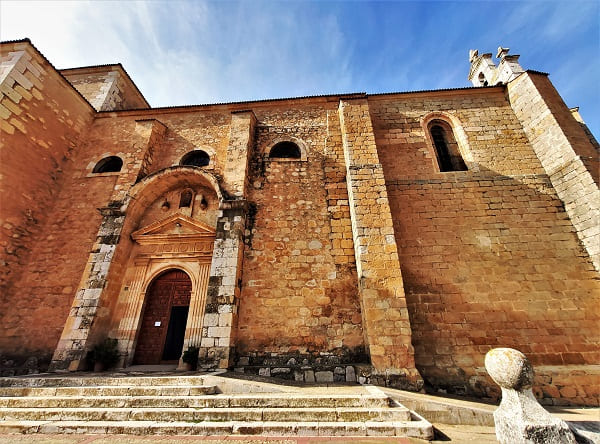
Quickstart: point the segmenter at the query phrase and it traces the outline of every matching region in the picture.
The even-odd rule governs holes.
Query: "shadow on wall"
[[[535,366],[555,366],[592,364],[596,362],[599,292],[593,266],[582,247],[562,204],[545,175],[504,176],[481,167],[479,172],[438,173],[419,180],[395,180],[387,182],[412,329],[416,363],[429,390],[498,399],[500,393],[483,368],[483,357],[491,347],[514,347],[526,354]],[[558,393],[562,389],[560,378],[542,368],[533,391],[544,402],[553,402],[551,398],[564,397],[583,405],[592,399],[592,392]],[[584,379],[570,382],[579,389],[583,385]]]

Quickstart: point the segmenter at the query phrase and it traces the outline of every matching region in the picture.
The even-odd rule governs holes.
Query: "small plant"
[[[88,355],[88,359],[93,366],[95,371],[102,371],[103,369],[107,369],[115,365],[119,359],[119,353],[117,347],[117,339],[107,338],[92,348]]]
[[[199,353],[199,348],[194,346],[189,346],[185,352],[183,353],[182,360],[185,363],[189,365],[191,370],[195,370],[197,366]]]

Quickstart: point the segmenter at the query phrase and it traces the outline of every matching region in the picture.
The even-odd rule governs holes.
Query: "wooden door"
[[[192,287],[191,280],[185,272],[178,270],[171,270],[162,274],[150,285],[146,295],[145,305],[133,362],[135,364],[159,364],[164,360],[177,360],[181,354],[182,350]]]

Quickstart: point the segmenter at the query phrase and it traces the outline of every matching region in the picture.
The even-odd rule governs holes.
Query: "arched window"
[[[110,156],[102,159],[97,163],[92,172],[95,173],[99,173],[118,172],[122,170],[123,163],[122,159],[117,156]]]
[[[457,171],[466,171],[467,169],[460,152],[451,127],[447,122],[440,120],[433,120],[429,125],[429,129],[436,153],[440,172]]]
[[[274,159],[301,159],[301,151],[298,145],[290,141],[282,141],[273,146],[269,153],[269,158]]]
[[[179,208],[189,208],[191,205],[193,197],[193,193],[192,190],[187,189],[182,192],[181,191],[180,199]]]
[[[194,166],[199,167],[208,166],[210,162],[210,157],[205,151],[201,150],[195,150],[190,152],[183,156],[181,160],[180,165],[187,166]]]

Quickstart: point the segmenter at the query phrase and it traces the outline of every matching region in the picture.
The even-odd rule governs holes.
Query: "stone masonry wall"
[[[141,162],[141,156],[135,151],[136,121],[121,121],[119,125],[106,126],[102,120],[92,125],[86,139],[71,158],[65,171],[65,177],[56,205],[52,208],[44,236],[36,245],[31,263],[22,279],[23,288],[29,288],[29,296],[46,302],[42,303],[16,304],[11,310],[19,315],[10,316],[18,326],[20,338],[15,343],[35,342],[38,349],[48,353],[54,352],[68,317],[75,294],[79,289],[84,271],[93,266],[89,256],[94,250],[99,228],[103,219],[100,209],[108,207],[115,189],[123,189],[123,183],[134,182],[136,175],[133,171]],[[109,155],[118,155],[124,160],[121,172],[92,174],[93,168],[98,161]],[[115,247],[98,247],[94,254],[100,262],[112,259]],[[39,328],[44,330],[45,334],[36,334],[29,331],[28,319],[40,319]],[[102,324],[99,318],[95,325]]]
[[[201,368],[228,368],[233,365],[239,309],[244,251],[244,237],[248,212],[247,195],[249,161],[254,143],[256,123],[256,117],[253,112],[244,110],[231,113],[231,120],[222,187],[223,197],[220,203],[216,226],[215,240],[208,284],[206,304],[199,354]]]
[[[371,361],[377,373],[382,374],[384,384],[406,389],[420,390],[424,383],[415,367],[413,347],[411,341],[412,334],[397,249],[393,233],[393,224],[382,166],[379,162],[368,101],[364,98],[341,99],[338,108],[347,176],[347,181],[352,229],[366,344]]]
[[[101,111],[107,97],[107,94],[111,87],[114,80],[108,73],[98,73],[94,75],[71,75],[67,74],[66,77],[69,81],[89,102],[97,111]]]
[[[247,227],[245,255],[237,339],[238,365],[256,365],[292,360],[314,364],[316,358],[328,353],[345,361],[364,360],[364,346],[355,270],[349,261],[353,254],[349,218],[345,230],[341,222],[348,215],[343,165],[338,167],[341,144],[339,129],[333,137],[339,142],[331,148],[327,124],[327,111],[322,104],[291,109],[287,107],[266,109],[254,108],[258,121],[255,149],[251,164],[249,198],[250,218]],[[268,154],[275,142],[286,139],[302,141],[307,147],[307,161],[269,159]],[[341,169],[341,188],[332,180],[332,189],[326,179],[334,175],[334,168]],[[329,105],[336,119],[335,106]]]
[[[517,116],[520,120],[533,148],[550,178],[576,230],[578,236],[598,271],[600,271],[600,193],[598,186],[598,176],[600,168],[598,149],[591,142],[588,136],[566,106],[546,75],[527,72],[507,85],[508,96]]]
[[[81,135],[91,121],[93,110],[77,92],[57,74],[45,59],[27,42],[3,44],[0,68],[0,152],[0,191],[3,197],[0,203],[0,293],[4,294],[0,302],[0,348],[5,356],[18,354],[24,359],[30,351],[40,349],[32,337],[24,338],[22,328],[37,332],[41,343],[45,341],[46,331],[41,320],[52,317],[47,311],[54,301],[34,289],[45,283],[36,280],[32,281],[32,290],[20,280],[23,272],[40,276],[40,272],[31,268],[30,260],[49,234],[47,228],[56,222],[49,215],[58,202],[59,190],[69,168],[70,158],[81,144]],[[54,284],[59,294],[69,285]],[[20,310],[29,310],[35,313],[33,317],[24,316],[25,312]],[[19,289],[12,286],[19,281]]]
[[[107,111],[146,108],[148,108],[143,99],[133,88],[130,82],[128,82],[125,74],[119,65],[105,66],[62,70],[61,72],[65,77],[89,102],[97,111]]]
[[[135,166],[115,189],[114,198],[121,202],[126,201],[130,190],[138,180],[162,171],[161,175],[171,167],[179,165],[182,156],[196,148],[204,149],[210,156],[210,164],[204,170],[219,175],[224,167],[230,118],[229,113],[207,112],[150,115],[131,112],[126,116],[115,118],[104,115],[97,120],[92,137],[93,143],[99,152],[107,153],[107,146],[123,148],[124,164]],[[177,210],[178,201],[169,192],[186,186],[187,181],[183,179],[179,180],[176,174],[164,178],[143,193],[144,203],[127,209],[118,246],[110,265],[111,269],[101,311],[105,324],[102,331],[95,331],[96,337],[106,334],[112,321],[113,328],[120,321],[114,318],[116,304],[131,253],[132,242],[129,238],[131,232],[142,227],[147,222],[142,215],[158,211],[148,208],[153,202],[171,196],[171,208]],[[156,125],[164,127],[164,133],[156,142],[143,135]],[[211,209],[207,222],[213,224],[218,204],[215,200],[216,196],[206,195]]]
[[[528,355],[534,365],[559,365],[594,364],[599,358],[597,325],[600,317],[597,276],[578,240],[569,218],[541,166],[503,95],[493,90],[461,96],[379,98],[371,103],[374,125],[384,168],[412,326],[416,365],[428,384],[434,388],[483,396],[497,396],[493,383],[481,372],[484,354],[492,347],[514,347]],[[432,150],[419,122],[430,113],[442,109],[457,117],[463,124],[472,161],[470,171],[438,173],[432,161]],[[578,381],[576,391],[557,394],[576,402],[592,402],[597,394],[591,383],[588,389]],[[519,153],[524,163],[491,152]],[[420,171],[418,178],[411,174],[412,169]],[[562,371],[561,384],[568,384]]]
[[[455,119],[451,124],[456,127],[455,136],[461,143],[461,133],[466,137],[466,143],[462,143],[463,157],[471,170],[492,172],[503,175],[520,174],[543,174],[544,171],[529,143],[520,123],[506,100],[503,87],[492,89],[477,89],[458,92],[450,91],[431,93],[412,93],[392,99],[388,96],[377,96],[370,98],[375,136],[379,154],[387,180],[412,178],[416,179],[431,176],[434,171],[438,171],[436,156],[431,143],[427,139],[422,123],[428,116],[448,114]]]
[[[170,166],[177,165],[185,154],[195,149],[204,150],[210,157],[210,164],[203,169],[219,174],[223,174],[226,162],[231,116],[228,110],[223,111],[184,112],[169,114],[162,114],[156,117],[167,126],[167,132],[160,148],[155,154],[154,162],[148,172],[151,173]]]
[[[4,44],[0,62],[0,127],[1,131],[0,190],[2,194],[0,236],[0,360],[48,359],[59,343],[54,368],[80,369],[84,351],[119,324],[116,304],[134,244],[129,235],[145,223],[144,214],[160,219],[160,200],[185,187],[213,187],[221,200],[211,195],[209,216],[218,218],[201,347],[204,368],[226,367],[287,368],[322,367],[327,380],[355,380],[369,373],[370,381],[418,389],[422,384],[417,368],[431,388],[490,397],[499,395],[483,370],[483,355],[494,346],[510,346],[525,352],[540,372],[536,392],[549,402],[591,404],[599,398],[591,365],[599,362],[600,289],[592,261],[598,253],[598,219],[597,152],[545,76],[527,72],[505,87],[455,91],[290,100],[249,104],[249,111],[236,105],[95,114],[93,109],[27,41]],[[132,106],[126,96],[130,85],[117,75],[68,77],[99,109]],[[451,124],[469,171],[440,173],[426,124],[437,117]],[[268,159],[269,149],[280,140],[297,141],[304,151],[302,160]],[[192,168],[176,168],[184,154],[201,148],[212,159],[203,174]],[[121,157],[124,169],[117,173],[92,174],[96,162],[112,154]]]
[[[132,245],[129,234],[139,227],[139,220],[145,204],[137,205],[134,212],[129,207],[123,215],[118,209],[128,202],[129,190],[139,179],[178,164],[182,155],[198,146],[204,147],[211,156],[211,165],[206,169],[212,171],[224,164],[213,154],[219,152],[219,146],[206,147],[206,140],[219,140],[222,134],[215,132],[209,124],[203,127],[194,125],[190,120],[202,119],[202,115],[191,114],[175,116],[171,113],[157,116],[162,120],[154,119],[152,115],[142,115],[132,112],[116,118],[106,115],[97,119],[88,141],[90,150],[86,153],[91,161],[85,159],[80,164],[92,168],[98,160],[108,155],[119,155],[124,161],[123,171],[117,173],[117,180],[103,207],[103,218],[94,243],[90,246],[89,255],[71,310],[71,316],[65,327],[54,358],[53,368],[63,368],[68,365],[72,368],[82,368],[84,351],[108,333],[113,321],[112,316],[129,259]],[[182,182],[172,175],[144,196],[144,201],[148,204],[173,188],[185,185],[185,178]],[[88,323],[93,318],[93,324]]]

